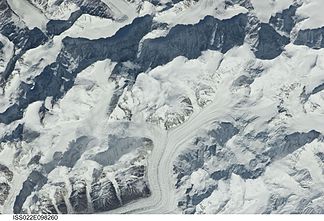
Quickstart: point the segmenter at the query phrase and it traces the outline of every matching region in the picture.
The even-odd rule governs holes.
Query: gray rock
[[[83,153],[87,150],[88,145],[91,140],[91,139],[85,136],[83,136],[76,139],[76,140],[71,142],[69,146],[69,149],[65,152],[64,153],[61,160],[60,161],[59,165],[62,166],[64,166],[72,168],[75,164],[80,158]]]
[[[70,203],[75,213],[87,213],[88,211],[88,204],[87,191],[87,187],[86,183],[82,180],[77,180],[72,183],[72,190],[71,194],[69,198]]]
[[[200,137],[196,138],[194,142],[195,147],[189,149],[183,153],[179,155],[176,163],[173,169],[175,174],[177,174],[177,180],[176,187],[179,187],[181,178],[187,175],[191,174],[199,168],[202,168],[205,162],[213,156],[221,157],[223,156],[219,156],[220,149],[225,145],[225,143],[238,133],[239,131],[232,123],[228,122],[220,122],[216,127],[216,128],[211,130],[207,132],[207,137],[212,138],[213,145],[206,145],[204,138]],[[225,171],[216,171],[212,176],[217,180],[229,176],[229,169]]]
[[[270,25],[265,23],[261,23],[260,28],[258,32],[258,42],[255,48],[256,49],[255,54],[257,58],[264,59],[273,59],[280,55],[283,51],[283,47],[289,43],[290,41],[288,37],[282,36],[273,29]]]
[[[313,95],[318,93],[324,90],[324,83],[321,84],[314,88],[312,92],[310,93]]]
[[[71,14],[68,20],[50,20],[46,25],[46,29],[48,34],[51,35],[59,35],[71,27],[78,18],[82,15],[82,11],[80,10],[78,10],[72,13]]]
[[[232,123],[228,122],[221,122],[217,128],[212,130],[208,132],[208,136],[212,137],[216,143],[217,141],[217,143],[222,146],[229,140],[234,136],[239,133],[239,129],[236,128]]]
[[[26,181],[24,181],[23,186],[16,198],[15,202],[14,203],[14,207],[13,209],[14,213],[21,213],[22,211],[22,207],[28,196],[34,191],[38,190],[47,183],[47,179],[44,175],[37,171],[32,171],[28,177]]]
[[[255,179],[259,177],[263,174],[264,170],[263,168],[257,168],[253,170],[247,168],[247,166],[240,164],[231,164],[227,169],[223,170],[216,171],[211,174],[211,178],[215,180],[219,180],[222,179],[226,180],[230,178],[231,174],[233,173],[240,176],[243,179]]]
[[[22,141],[23,139],[23,131],[24,127],[23,124],[18,124],[18,125],[11,133],[7,134],[2,138],[1,137],[0,142],[7,142]]]
[[[111,181],[107,179],[103,180],[101,180],[91,185],[91,192],[90,194],[93,206],[95,212],[102,212],[111,210],[121,206],[121,203],[118,198],[117,195],[116,191]]]
[[[0,33],[6,37],[14,44],[16,48],[21,50],[15,50],[15,54],[11,58],[7,64],[7,65],[0,77],[0,86],[3,87],[14,69],[16,63],[21,56],[28,50],[36,47],[46,42],[48,38],[40,29],[36,27],[30,30],[21,19],[17,15],[11,8],[7,2],[8,1],[0,1],[1,18],[0,29]]]
[[[242,75],[236,79],[233,83],[233,86],[236,87],[248,86],[252,84],[254,81],[254,79],[245,75]]]
[[[305,45],[311,48],[315,49],[319,49],[324,47],[324,38],[323,40],[324,34],[324,27],[320,28],[314,29],[299,30],[296,40],[294,42],[295,45]]]
[[[27,166],[36,165],[40,164],[39,163],[40,158],[41,160],[41,155],[37,154],[38,155],[33,156],[29,162],[28,162]]]
[[[192,205],[196,206],[197,205],[202,201],[207,198],[212,194],[215,189],[215,186],[209,186],[207,189],[200,193],[196,194],[193,195],[191,199],[192,203]]]
[[[247,24],[247,14],[240,14],[230,19],[224,20],[219,20],[211,16],[207,16],[197,24],[193,25],[177,25],[171,29],[167,36],[154,39],[148,39],[143,42],[142,50],[137,63],[140,63],[143,70],[144,70],[150,67],[153,68],[159,65],[166,64],[174,58],[178,56],[184,56],[190,59],[198,58],[203,50],[204,51],[208,49],[220,51],[224,53],[235,46],[238,46],[243,44],[245,36],[245,28]]]
[[[10,185],[6,183],[0,183],[0,205],[4,205],[4,204],[8,197],[10,189]]]
[[[304,169],[300,169],[302,170],[298,170],[291,174],[291,176],[293,176],[296,181],[301,185],[301,187],[305,188],[309,188],[310,184],[313,180],[313,179],[309,171],[310,170]]]
[[[276,195],[271,195],[269,199],[267,208],[264,212],[264,214],[269,214],[277,211],[281,209],[287,202],[289,197],[283,197]]]
[[[109,138],[108,146],[108,150],[101,152],[98,153],[91,158],[93,160],[104,166],[112,165],[117,161],[121,158],[120,157],[128,153],[141,147],[152,146],[153,146],[152,140],[146,138],[136,137],[129,137],[121,138],[114,135],[110,135]]]
[[[323,152],[320,152],[316,153],[316,155],[324,164],[324,153]]]
[[[277,30],[282,31],[288,34],[291,32],[296,23],[295,15],[297,10],[298,6],[292,5],[287,9],[285,9],[282,11],[283,12],[277,13],[273,16],[271,16],[269,23],[274,26]]]
[[[6,166],[2,164],[0,164],[0,172],[8,182],[11,182],[13,178],[13,172]]]
[[[267,157],[268,156],[273,159],[283,158],[287,155],[292,153],[305,145],[305,144],[310,143],[315,140],[315,139],[320,137],[320,133],[314,130],[311,130],[310,132],[304,133],[297,132],[287,135],[280,141],[276,141],[269,150],[264,153]]]
[[[81,71],[96,61],[103,60],[109,57],[112,61],[121,62],[135,59],[137,53],[139,42],[151,29],[152,19],[150,16],[145,16],[140,18],[136,18],[133,23],[122,28],[113,36],[105,39],[91,40],[80,38],[73,39],[75,38],[66,37],[63,41],[63,47],[61,52],[58,56],[56,62],[46,66],[42,72],[34,78],[34,84],[30,84],[22,83],[20,87],[21,93],[25,95],[20,97],[17,102],[11,106],[4,112],[0,114],[0,123],[8,124],[14,121],[22,118],[24,109],[31,103],[37,101],[44,100],[48,97],[53,97],[54,101],[60,98],[73,86],[76,75]],[[71,57],[79,61],[74,69],[70,71],[71,64]],[[34,40],[30,40],[29,46]],[[33,35],[35,39],[36,40],[37,35]]]
[[[122,201],[123,204],[125,204],[136,199],[140,198],[147,197],[151,194],[145,175],[145,167],[143,166],[133,166],[123,171],[118,172],[116,175],[116,179],[118,186],[120,190],[120,197]]]

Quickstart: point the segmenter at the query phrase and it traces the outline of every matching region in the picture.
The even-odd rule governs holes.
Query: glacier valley
[[[0,0],[0,214],[20,213],[49,214],[121,213],[248,214],[324,214],[324,33],[323,0]]]

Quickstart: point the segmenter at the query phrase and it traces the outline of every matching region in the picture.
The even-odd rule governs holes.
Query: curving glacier
[[[284,0],[278,1],[256,0],[112,0],[0,0],[0,213],[66,214],[71,213],[136,213],[235,214],[239,213],[270,214],[324,214],[324,209],[324,74],[324,24],[320,10],[324,3],[320,0]]]

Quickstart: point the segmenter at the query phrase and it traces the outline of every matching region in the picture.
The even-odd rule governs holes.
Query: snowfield
[[[113,0],[16,1],[6,0],[1,3],[0,54],[0,213],[137,213],[148,214],[173,213],[202,214],[231,213],[263,214],[274,213],[324,213],[324,125],[324,41],[324,21],[321,14],[324,2],[317,0],[185,0],[181,1]]]

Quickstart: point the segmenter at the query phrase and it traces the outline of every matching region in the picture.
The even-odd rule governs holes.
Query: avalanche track
[[[141,199],[125,205],[114,210],[109,211],[108,213],[150,213],[154,214],[169,213],[181,213],[177,207],[177,203],[175,186],[175,182],[173,174],[173,163],[178,155],[185,147],[185,143],[197,134],[198,131],[215,121],[220,119],[225,120],[232,120],[226,110],[230,110],[234,103],[230,98],[230,92],[228,91],[223,93],[222,96],[216,97],[213,102],[200,111],[195,113],[185,122],[181,125],[168,131],[166,131],[156,126],[150,125],[153,137],[155,146],[149,159],[148,168],[148,178],[150,187],[152,193],[150,197]]]

